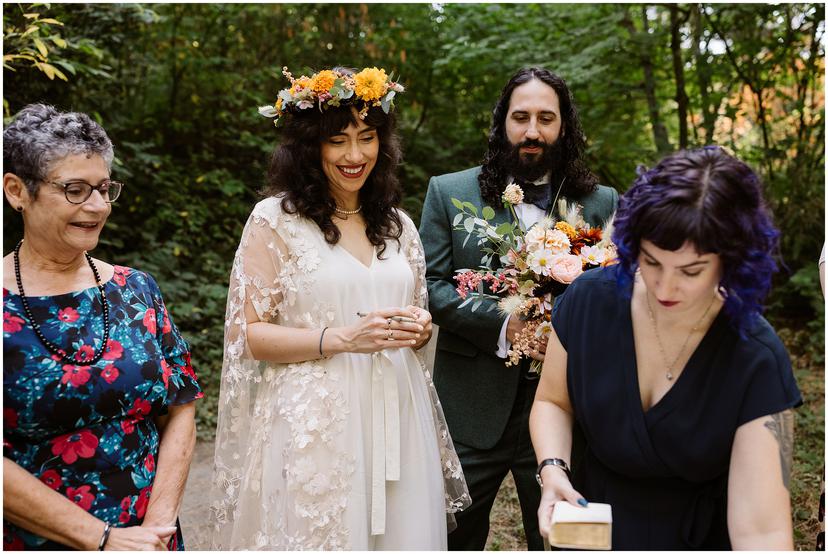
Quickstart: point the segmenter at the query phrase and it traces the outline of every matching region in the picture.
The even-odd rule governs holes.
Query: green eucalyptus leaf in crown
[[[359,102],[359,117],[364,119],[370,107],[380,107],[385,113],[389,113],[394,105],[393,101],[397,93],[404,92],[404,87],[398,82],[393,81],[393,74],[389,77],[384,70],[376,67],[366,68],[355,74],[345,73],[338,70],[328,69],[317,72],[309,77],[304,75],[295,79],[285,66],[282,72],[291,83],[290,87],[279,91],[275,105],[262,106],[257,109],[262,116],[275,119],[275,123],[285,114],[316,107],[320,110],[333,106],[334,107]]]

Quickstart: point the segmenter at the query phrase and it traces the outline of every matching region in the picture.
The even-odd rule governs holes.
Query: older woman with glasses
[[[25,107],[3,132],[3,187],[7,202],[23,216],[24,238],[3,261],[4,439],[3,483],[4,549],[159,550],[184,548],[176,521],[195,440],[193,400],[202,395],[190,362],[189,348],[172,322],[153,277],[141,271],[107,263],[90,256],[123,185],[109,179],[114,147],[103,129],[83,113],[62,113],[39,103]]]

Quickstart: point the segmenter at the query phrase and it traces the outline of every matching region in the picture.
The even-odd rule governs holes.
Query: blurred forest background
[[[48,102],[61,109],[88,112],[104,126],[116,146],[114,177],[128,184],[111,215],[96,256],[154,273],[176,322],[192,345],[194,364],[208,396],[198,404],[200,434],[210,437],[214,428],[223,339],[223,320],[229,269],[243,227],[257,196],[276,137],[271,121],[258,115],[256,107],[274,102],[278,90],[287,86],[280,69],[286,65],[295,75],[336,65],[382,67],[398,76],[408,91],[396,101],[406,159],[401,171],[406,210],[418,221],[429,177],[479,164],[484,153],[491,111],[503,85],[518,67],[541,65],[565,77],[573,92],[588,140],[588,161],[602,183],[626,191],[639,164],[649,165],[676,149],[719,143],[761,173],[782,239],[782,264],[766,313],[788,346],[807,405],[797,411],[797,446],[793,495],[798,548],[812,548],[820,477],[824,470],[824,310],[816,264],[824,238],[824,53],[825,9],[823,4],[538,5],[534,4],[5,4],[3,8],[4,65],[3,105],[5,122],[27,103]],[[22,234],[20,218],[4,204],[4,252],[9,252]],[[520,547],[506,539],[489,547]]]

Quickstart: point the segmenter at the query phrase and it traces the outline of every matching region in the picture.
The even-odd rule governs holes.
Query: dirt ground
[[[208,550],[210,480],[212,467],[213,442],[199,442],[196,447],[184,496],[180,518],[184,539],[186,550]],[[486,550],[526,550],[526,543],[524,538],[519,505],[513,481],[510,474],[501,488],[494,506],[491,518],[491,528]]]
[[[214,447],[212,442],[203,442],[199,441],[196,446],[184,495],[180,517],[185,546],[186,550],[209,550],[208,538],[209,522],[209,501]]]

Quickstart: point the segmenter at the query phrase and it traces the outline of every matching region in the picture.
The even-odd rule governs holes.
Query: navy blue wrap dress
[[[610,503],[613,511],[613,549],[660,550],[731,549],[726,520],[728,471],[736,428],[754,419],[800,405],[802,401],[785,347],[767,321],[760,317],[743,340],[720,311],[670,390],[648,410],[643,410],[639,391],[630,303],[631,290],[620,290],[616,281],[618,266],[590,270],[577,279],[557,302],[552,323],[567,354],[567,387],[576,422],[586,443],[573,452],[573,485],[589,501]]]

